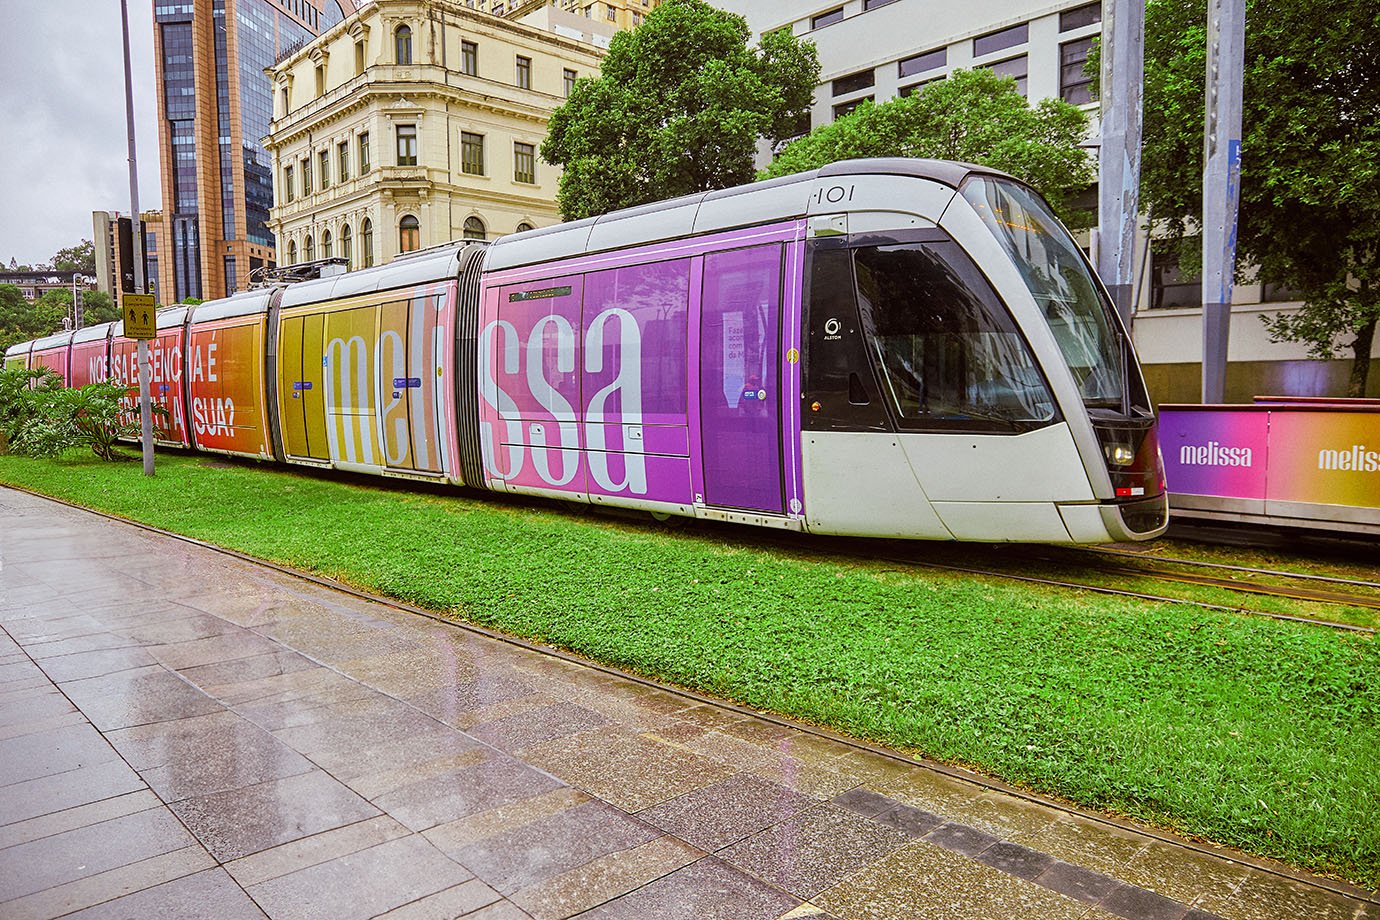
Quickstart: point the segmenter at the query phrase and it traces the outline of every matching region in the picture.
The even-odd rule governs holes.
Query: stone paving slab
[[[0,489],[0,917],[356,918],[566,918],[776,920],[949,917],[1164,920],[1262,920],[1275,917],[1380,918],[1375,896],[1250,860],[1205,851],[933,769],[354,596],[239,559],[13,491]]]

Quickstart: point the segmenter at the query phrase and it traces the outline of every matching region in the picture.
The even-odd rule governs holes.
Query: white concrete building
[[[1059,96],[1089,112],[1095,142],[1098,104],[1090,98],[1090,79],[1082,73],[1089,49],[1101,32],[1101,0],[808,0],[711,0],[716,6],[745,16],[755,37],[782,28],[816,44],[821,65],[820,82],[811,112],[811,127],[830,123],[867,98],[881,104],[960,68],[987,67],[1014,78],[1030,100]],[[1137,256],[1138,297],[1133,333],[1151,391],[1157,402],[1198,402],[1200,392],[1202,337],[1201,289],[1197,277],[1181,277],[1175,254],[1142,238]],[[1340,360],[1321,362],[1309,359],[1304,345],[1272,343],[1260,318],[1299,308],[1289,291],[1270,284],[1239,284],[1234,289],[1227,388],[1227,401],[1249,401],[1253,395],[1342,395],[1350,369],[1349,349]],[[1380,393],[1380,361],[1372,361],[1371,394]],[[761,149],[758,165],[770,162],[770,149]]]

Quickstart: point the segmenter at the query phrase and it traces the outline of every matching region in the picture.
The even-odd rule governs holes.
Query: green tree
[[[72,315],[73,293],[69,287],[48,289],[35,301],[33,309],[45,330],[38,335],[48,335],[62,330],[64,319],[71,321]]]
[[[1380,312],[1380,49],[1380,7],[1371,0],[1342,0],[1322,5],[1296,0],[1247,0],[1238,264],[1258,267],[1258,277],[1295,289],[1306,303],[1300,312],[1266,321],[1272,339],[1305,343],[1315,359],[1333,358],[1348,347],[1353,357],[1347,395],[1365,395],[1373,341]],[[1206,0],[1150,0],[1147,7],[1142,201],[1171,236],[1192,245],[1201,211],[1206,43]]]
[[[88,240],[82,240],[78,245],[58,250],[51,261],[51,268],[56,271],[76,271],[88,276],[94,276],[96,271],[96,262],[94,244]]]
[[[699,191],[724,188],[752,181],[755,146],[762,137],[774,141],[790,134],[808,110],[820,67],[813,47],[780,30],[764,36],[756,49],[748,46],[750,32],[743,17],[715,9],[701,0],[668,0],[651,13],[639,28],[614,35],[598,78],[580,80],[569,98],[553,115],[540,153],[547,162],[564,167],[557,199],[564,218],[574,219]]]
[[[26,300],[17,286],[0,283],[0,351],[7,349],[12,345],[54,333],[60,329],[71,297],[70,292],[56,292],[65,295],[67,301],[47,295],[32,304]]]
[[[1015,80],[981,69],[955,71],[948,79],[926,85],[915,93],[877,105],[867,101],[847,115],[787,145],[762,175],[770,178],[808,170],[841,160],[862,157],[915,157],[957,160],[990,166],[1022,179],[1041,192],[1069,223],[1079,222],[1065,208],[1070,197],[1086,188],[1094,179],[1093,165],[1087,151],[1078,146],[1087,136],[1087,118],[1080,109],[1058,99],[1044,99],[1032,106],[1017,90]]]
[[[119,309],[110,295],[98,290],[83,292],[83,324],[87,326],[108,322],[117,321],[121,318]]]
[[[203,299],[192,296],[188,296],[178,303],[185,305],[198,305],[204,302]]]
[[[19,448],[24,432],[42,419],[42,406],[47,394],[59,390],[62,385],[62,379],[46,368],[31,370],[23,368],[0,368],[0,453]]]

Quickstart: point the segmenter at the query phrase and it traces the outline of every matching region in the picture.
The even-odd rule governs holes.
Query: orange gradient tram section
[[[73,335],[70,356],[70,375],[69,386],[78,387],[110,380],[109,339],[111,329],[109,324],[80,329]]]
[[[273,454],[264,377],[271,292],[263,291],[197,308],[188,327],[186,367],[189,419],[195,445],[198,449],[250,457],[271,458]]]

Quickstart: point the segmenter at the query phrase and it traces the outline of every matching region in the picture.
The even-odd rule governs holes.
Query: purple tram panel
[[[487,476],[520,489],[569,493],[572,499],[592,494],[688,505],[691,500],[686,402],[686,371],[689,259],[682,259],[491,287],[480,343],[481,373],[481,438]]]
[[[579,275],[551,279],[540,284],[507,286],[498,289],[497,321],[484,328],[480,342],[494,381],[494,405],[500,419],[490,423],[501,445],[496,452],[489,449],[490,438],[485,438],[485,460],[490,473],[518,486],[585,492],[580,425],[581,390],[578,360],[583,280]]]
[[[784,224],[738,230],[492,273],[485,276],[478,348],[480,364],[480,433],[486,477],[490,487],[565,496],[573,500],[616,500],[635,505],[704,505],[801,515],[798,400],[787,396],[799,391],[799,293],[803,221]]]
[[[687,411],[687,327],[690,259],[679,259],[594,272],[586,275],[583,377],[589,494],[630,495],[655,501],[689,504],[691,497]]]
[[[700,407],[705,502],[711,505],[776,513],[783,513],[782,477],[780,363],[779,355],[781,303],[782,245],[772,244],[706,255],[704,263],[701,327]]]

